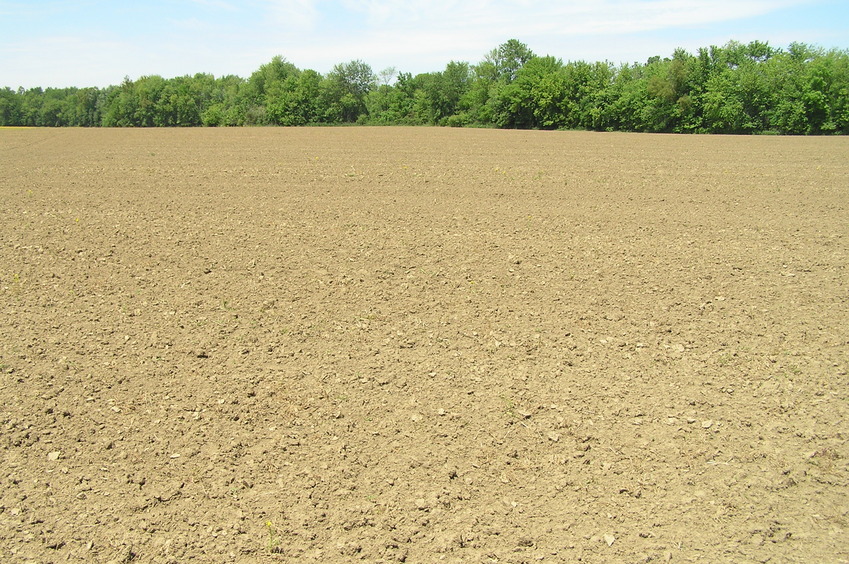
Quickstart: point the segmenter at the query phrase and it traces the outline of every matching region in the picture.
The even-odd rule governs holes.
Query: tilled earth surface
[[[849,551],[849,138],[676,136],[393,128],[251,129],[187,130],[0,130],[0,449],[0,560],[7,562],[366,561],[385,562],[848,562]]]

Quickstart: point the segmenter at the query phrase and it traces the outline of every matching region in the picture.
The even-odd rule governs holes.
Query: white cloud
[[[775,9],[806,2],[802,0],[621,0],[552,2],[536,0],[339,0],[335,2],[307,2],[311,28],[307,34],[294,31],[276,40],[277,50],[297,65],[325,72],[336,63],[354,58],[365,60],[376,69],[393,66],[402,71],[422,72],[441,70],[451,59],[478,63],[488,50],[513,37],[525,42],[538,54],[550,54],[565,58],[579,50],[578,58],[597,60],[608,58],[616,62],[631,58],[630,45],[648,41],[633,34],[701,26],[720,21],[728,21],[760,15]],[[630,36],[627,46],[613,40],[614,36]],[[652,54],[669,55],[674,46]],[[341,23],[331,31],[328,26],[341,19]],[[365,27],[358,27],[353,20],[362,20]],[[593,55],[601,49],[602,55]]]
[[[806,0],[610,0],[591,2],[580,0],[555,2],[535,0],[477,0],[464,2],[451,0],[426,1],[422,0],[340,0],[346,9],[367,15],[367,21],[372,28],[391,26],[403,28],[430,27],[445,29],[482,30],[493,27],[503,34],[518,35],[522,33],[549,32],[589,34],[606,33],[629,33],[662,29],[680,26],[700,25],[756,16],[787,7],[806,4]]]
[[[8,84],[0,85],[12,87],[23,86],[27,88],[38,86],[105,86],[109,84],[118,84],[128,72],[119,70],[123,61],[133,60],[136,55],[134,48],[119,41],[71,36],[41,37],[35,46],[20,45],[2,49],[0,57],[9,60],[3,66],[3,76],[11,79]],[[42,77],[50,77],[49,80],[22,80],[14,81],[14,77],[26,77],[32,75]]]
[[[280,26],[285,30],[289,30],[302,32],[314,30],[318,24],[319,16],[316,0],[264,0],[263,3],[271,19],[275,25]]]
[[[406,1],[400,0],[342,0],[341,4],[351,11],[366,14],[370,24],[374,26],[394,25],[412,22],[427,23],[438,23],[449,26],[465,17],[473,16],[487,2],[481,1],[472,1],[464,2],[453,0],[435,0],[431,1],[415,0]],[[473,21],[465,23],[474,25]]]
[[[549,54],[568,60],[627,62],[642,61],[653,55],[668,56],[678,46],[690,49],[733,40],[761,39],[780,46],[794,40],[825,43],[825,47],[846,46],[837,17],[828,15],[838,4],[819,0],[560,0],[253,0],[152,0],[117,9],[113,3],[87,0],[45,2],[38,11],[34,3],[0,1],[0,44],[0,78],[14,86],[116,85],[124,75],[160,74],[167,77],[202,72],[247,76],[277,53],[299,66],[327,73],[335,63],[361,58],[377,70],[391,66],[414,73],[442,70],[451,59],[478,63],[488,51],[512,37],[524,42],[538,54]],[[819,20],[808,18],[804,30],[790,17],[777,29],[775,22],[803,12],[821,14]],[[128,27],[126,13],[138,13],[146,22]],[[173,14],[174,18],[156,18],[156,14]],[[66,22],[72,17],[80,23],[77,27]]]
[[[217,9],[224,10],[232,12],[237,10],[236,6],[231,2],[224,0],[189,0],[192,2],[199,5]]]

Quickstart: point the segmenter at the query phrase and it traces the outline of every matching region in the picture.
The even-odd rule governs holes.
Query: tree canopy
[[[104,88],[0,88],[0,125],[17,126],[147,127],[342,124],[346,123],[469,126],[484,127],[694,133],[849,134],[849,52],[792,42],[785,50],[759,41],[701,48],[694,54],[678,48],[670,57],[652,57],[645,62],[617,65],[607,62],[566,61],[549,55],[540,56],[514,38],[489,51],[478,64],[451,60],[442,71],[413,75],[391,68],[377,73],[361,59],[338,64],[325,76],[313,70],[301,70],[281,56],[275,56],[246,79],[231,75],[217,78],[205,73],[173,78],[146,76]]]

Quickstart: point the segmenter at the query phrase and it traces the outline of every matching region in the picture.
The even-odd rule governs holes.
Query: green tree
[[[487,53],[479,63],[473,66],[465,90],[457,105],[462,115],[462,122],[480,125],[494,125],[502,127],[515,127],[510,107],[515,105],[514,97],[516,93],[505,87],[517,78],[522,67],[535,56],[528,46],[515,39],[511,39]]]
[[[529,61],[535,57],[533,51],[525,44],[515,39],[511,39],[491,51],[485,56],[484,62],[488,64],[483,67],[486,71],[490,73],[490,78],[495,81],[503,81],[509,83],[516,79],[521,68]]]
[[[324,118],[320,102],[322,76],[318,72],[309,69],[299,73],[289,97],[289,125],[304,125],[318,123]]]
[[[598,128],[610,131],[641,131],[645,126],[643,118],[643,109],[647,95],[643,65],[637,64],[630,65],[623,64],[615,69],[614,75],[606,90],[606,96],[608,103],[603,107],[597,120]]]
[[[107,98],[103,118],[103,125],[109,127],[129,127],[137,125],[135,121],[137,102],[134,82],[126,76],[121,85],[117,87],[113,87],[107,90]]]
[[[404,92],[409,99],[406,116],[408,122],[418,124],[447,125],[450,118],[458,118],[453,121],[455,126],[465,118],[457,117],[463,97],[468,90],[472,75],[469,63],[452,61],[446,67],[444,71],[420,74],[412,78],[402,74],[397,85],[398,90]]]
[[[451,61],[441,73],[437,82],[436,105],[438,111],[439,123],[446,124],[448,119],[459,114],[461,101],[469,89],[472,78],[471,66],[467,62]]]
[[[300,72],[295,65],[291,63],[278,54],[268,63],[261,65],[259,69],[252,74],[244,90],[243,95],[247,103],[246,120],[248,124],[262,125],[267,124],[290,124],[289,112],[291,105],[290,97],[295,88]]]
[[[519,128],[555,128],[563,126],[564,115],[563,108],[566,90],[562,61],[550,56],[532,58],[525,62],[516,75],[515,79],[509,82],[503,81],[493,90],[489,102],[495,124],[500,127]]]
[[[493,78],[495,75],[494,64],[484,61],[472,67],[472,76],[466,91],[459,101],[458,105],[464,117],[468,123],[487,126],[494,124],[492,109],[488,102],[492,91],[496,83]]]
[[[43,92],[41,106],[37,121],[37,125],[51,127],[60,127],[68,125],[65,121],[64,114],[64,94],[61,89],[48,88]]]
[[[22,125],[20,103],[20,98],[15,91],[8,87],[0,88],[0,125],[7,126]]]
[[[646,99],[643,107],[644,127],[653,132],[684,132],[686,122],[688,128],[696,126],[698,120],[694,120],[693,112],[694,108],[689,80],[689,68],[692,64],[693,57],[682,49],[676,49],[672,59],[656,60],[645,67],[646,83]]]
[[[322,99],[327,109],[326,116],[329,121],[355,122],[362,117],[367,115],[366,99],[369,93],[376,88],[377,79],[371,67],[363,61],[356,60],[345,63],[336,64],[322,83]]]
[[[366,101],[367,109],[371,123],[387,125],[393,124],[418,125],[424,123],[416,112],[416,93],[418,81],[409,73],[398,73],[397,79],[394,85],[382,84],[368,94]]]
[[[161,115],[161,101],[166,85],[166,81],[160,76],[154,75],[152,76],[144,76],[135,81],[134,86],[136,103],[134,111],[133,124],[142,127],[149,127],[165,125]]]
[[[844,51],[833,50],[827,51],[794,42],[788,50],[775,58],[776,65],[771,69],[772,87],[777,93],[777,102],[769,113],[771,125],[777,132],[791,134],[824,134],[849,132],[849,64],[849,54]]]
[[[584,61],[574,61],[566,64],[562,69],[564,93],[561,108],[563,116],[559,127],[575,129],[605,129],[604,111],[608,104],[615,73],[614,68],[609,63],[599,62],[591,64]]]
[[[103,98],[102,92],[97,88],[92,87],[80,89],[68,89],[65,95],[63,116],[67,125],[72,126],[88,127],[99,126],[102,120],[101,113],[101,106]]]
[[[243,125],[245,121],[246,105],[244,97],[241,93],[246,84],[246,80],[234,75],[228,75],[214,80],[209,99],[201,115],[202,124],[206,126],[234,126]]]
[[[708,78],[704,85],[704,91],[700,94],[703,107],[703,123],[705,131],[719,133],[751,133],[768,130],[769,126],[768,117],[777,102],[773,83],[767,71],[770,61],[777,52],[765,43],[753,42],[747,45],[732,41],[720,48],[712,46],[709,50]]]
[[[183,127],[197,126],[202,124],[201,116],[203,111],[203,105],[204,98],[201,85],[205,75],[196,75],[196,77],[186,76],[173,78],[166,81],[157,105],[156,125],[172,127],[174,126]]]
[[[413,90],[412,111],[411,115],[415,124],[436,124],[442,116],[440,105],[441,91],[441,74],[436,72],[417,74],[413,79],[414,92]]]

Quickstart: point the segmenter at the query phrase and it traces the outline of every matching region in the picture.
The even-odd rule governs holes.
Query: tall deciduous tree
[[[525,44],[515,39],[510,39],[488,53],[485,57],[484,62],[490,64],[493,74],[492,78],[506,82],[511,82],[517,78],[520,69],[535,56],[532,50]]]
[[[328,75],[324,87],[324,98],[329,106],[328,117],[346,122],[355,122],[366,113],[366,96],[376,88],[376,77],[371,67],[361,60],[354,60],[349,62],[337,64]]]

